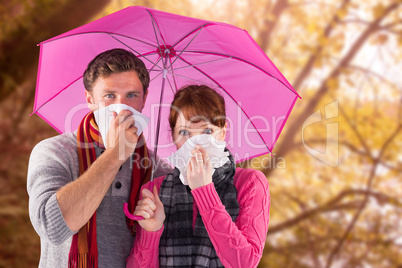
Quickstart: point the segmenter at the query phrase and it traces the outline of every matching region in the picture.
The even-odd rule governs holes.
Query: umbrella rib
[[[171,76],[175,76],[180,77],[193,81],[200,83],[204,82],[203,81],[194,79],[189,77],[177,74],[175,74],[171,73]],[[215,83],[217,85],[221,88],[222,88],[219,84]]]
[[[185,51],[187,47],[191,44],[201,31],[203,28],[203,27],[198,30],[198,31],[193,37],[190,41],[191,42],[188,42],[184,48],[180,53],[170,65],[168,68],[170,68],[176,61]]]
[[[149,72],[154,71],[153,69],[155,68],[153,67],[158,67],[159,69],[160,70],[155,70],[156,71],[162,71],[162,68],[157,65],[160,61],[162,58],[159,58],[157,62],[153,63],[154,62],[150,62],[154,65],[148,70]]]
[[[213,82],[214,83],[220,88],[225,91],[228,96],[236,103],[238,103],[237,102],[233,96],[226,90],[216,81],[211,77],[197,67],[193,66],[194,69],[198,71]],[[258,134],[266,146],[269,151],[272,152],[270,149],[266,144],[265,140],[257,130],[257,132]],[[243,109],[239,104],[239,106],[241,110],[247,118],[250,118],[247,113],[243,110]],[[183,77],[194,81],[201,82],[203,81],[198,81],[187,77],[181,76]],[[192,64],[188,62],[187,61],[181,58],[182,61],[190,65]],[[250,121],[250,122],[256,130],[257,129],[252,121]],[[175,76],[179,76],[181,75],[177,75]],[[173,73],[172,75],[174,75]]]
[[[177,86],[177,82],[175,77],[176,76],[172,76],[172,79],[174,84],[174,88],[177,92],[178,87]],[[169,68],[171,69],[171,74],[173,75],[175,70],[172,66],[173,66],[173,64],[171,60],[171,58],[168,60],[170,60],[170,64]],[[170,84],[169,80],[168,81]],[[171,88],[173,88],[172,86]]]
[[[208,78],[210,80],[216,85],[220,88],[222,88],[223,90],[223,88],[220,84],[207,74],[195,66],[193,66],[193,70],[194,69],[199,72],[204,76]],[[198,80],[197,80],[180,75],[175,74],[171,74],[171,75],[180,76],[188,79],[191,80],[199,82],[203,82]],[[192,65],[192,64],[182,58],[180,58],[182,61],[190,66]]]
[[[152,20],[152,24],[154,31],[156,41],[158,45],[158,48],[160,48],[160,45],[158,37],[156,32],[156,28],[157,28],[158,31],[162,41],[166,48],[166,44],[164,39],[160,31],[159,26],[156,21],[156,20],[153,15],[150,11],[151,10],[146,9],[146,10],[149,14]],[[156,27],[154,26],[158,26]],[[165,68],[165,65],[164,66]]]
[[[167,80],[171,89],[172,93],[178,92],[176,91],[178,90],[177,87],[176,82],[174,82],[174,86],[173,87],[168,77]],[[172,77],[174,81],[175,81],[174,77]]]
[[[32,112],[31,115],[35,114],[36,113],[44,106],[59,95],[65,90],[73,84],[82,78],[83,77],[82,75],[75,80],[63,88],[53,96],[46,101],[39,107]]]
[[[85,32],[73,34],[55,39],[41,42],[39,45],[40,45],[56,41],[74,36],[84,35],[89,34],[100,34],[115,35],[123,37],[134,40],[139,42],[156,48],[155,45],[152,44],[141,40],[133,37],[117,33],[102,31],[88,31],[90,32]]]
[[[147,52],[149,53],[140,54],[140,57],[142,57],[146,58],[146,56],[154,55],[158,55],[159,58],[157,62],[155,63],[154,64],[151,60],[151,63],[155,66],[153,67],[158,67],[162,72],[163,68],[161,68],[161,67],[157,65],[162,59],[162,56],[161,58],[158,52]]]
[[[231,57],[233,59],[241,61],[254,67],[258,69],[268,75],[272,78],[276,80],[283,85],[294,94],[300,98],[299,94],[295,91],[290,88],[285,84],[267,71],[253,63],[250,62],[250,61],[231,55],[222,53],[203,51],[187,51],[185,52],[192,53],[207,54],[219,56]],[[191,65],[191,64],[187,62],[182,58],[179,59],[181,59],[188,64]]]
[[[176,41],[177,42],[173,44],[172,47],[174,47],[183,40],[194,32],[198,30],[201,30],[201,28],[206,28],[204,27],[212,24],[209,22],[206,23],[197,27],[186,34],[181,38],[180,39]]]
[[[148,61],[152,64],[156,65],[154,62],[146,57],[145,54],[142,54],[137,51],[119,39],[114,36],[119,36],[124,37],[129,39],[134,40],[139,42],[156,48],[154,45],[138,39],[128,36],[120,34],[107,32],[85,32],[87,33],[83,33],[75,34],[63,37],[49,41],[50,42],[56,41],[61,39],[69,37],[74,36],[89,34],[106,34],[108,35],[125,46],[139,55],[143,58]],[[45,42],[40,43],[43,44],[47,42]],[[147,54],[150,55],[152,54]]]
[[[160,70],[151,70],[154,71],[159,72],[156,76],[151,79],[150,82],[151,82],[158,77],[163,74],[163,70],[159,71]],[[191,80],[192,79],[184,76],[183,77]],[[196,81],[198,80],[193,80]],[[171,75],[173,75],[172,73]]]
[[[206,26],[211,24],[211,22],[207,22],[203,24],[190,31],[186,34],[184,35],[178,40],[173,44],[170,46],[174,47],[179,43],[185,39],[187,37],[194,32],[198,30],[199,32],[198,31],[197,36],[201,30]],[[151,10],[146,9],[150,16],[151,16],[153,23],[152,23],[154,30],[155,35],[159,48],[160,46],[155,29],[155,25],[158,26],[156,27],[159,33],[165,47],[166,47],[166,43],[164,39],[160,30],[160,28],[154,16],[150,11]],[[188,43],[190,44],[193,40],[195,37]],[[186,47],[188,46],[187,44]]]
[[[111,37],[133,51],[139,55],[140,55],[140,57],[145,59],[152,64],[152,67],[148,70],[149,72],[153,71],[154,67],[157,67],[161,69],[162,71],[162,68],[158,66],[159,61],[160,63],[161,58],[156,62],[154,62],[146,57],[145,55],[149,55],[158,54],[156,53],[142,54],[136,50],[132,48],[128,45],[126,44],[122,41],[110,34],[109,34]],[[156,75],[155,79],[157,77]]]
[[[159,61],[156,63],[155,63],[151,60],[146,57],[145,54],[143,54],[138,51],[134,49],[130,46],[125,43],[119,39],[115,37],[111,34],[109,34],[111,37],[128,48],[133,51],[152,64],[153,64],[152,68],[151,69],[156,66]],[[150,55],[152,54],[147,54]]]
[[[121,34],[116,33],[102,32],[108,34],[110,34],[108,35],[114,36],[114,35],[123,37],[134,40],[136,41],[156,48],[156,46],[151,43],[146,42],[142,40],[129,36]],[[117,40],[119,40],[118,38]]]
[[[201,65],[217,62],[231,59],[234,57],[230,56],[229,57],[215,60],[208,61],[195,64],[193,64],[187,63],[191,65],[177,68],[173,69],[175,70],[179,70],[188,68]]]
[[[150,82],[151,82],[162,74],[164,72],[159,72],[159,74],[155,76],[155,77],[150,80]]]

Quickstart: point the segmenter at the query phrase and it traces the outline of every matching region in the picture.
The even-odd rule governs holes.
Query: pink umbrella
[[[34,112],[46,121],[60,133],[76,130],[81,119],[89,111],[85,103],[82,75],[89,61],[101,52],[114,48],[124,48],[131,51],[143,60],[150,72],[151,80],[148,97],[143,113],[151,118],[150,126],[144,133],[148,146],[152,149],[158,149],[158,155],[165,157],[175,150],[168,124],[169,106],[175,92],[181,87],[188,84],[206,84],[216,89],[224,96],[227,107],[228,131],[227,144],[237,162],[265,154],[271,152],[299,95],[246,31],[231,25],[181,16],[137,6],[127,8],[88,24],[77,28],[41,43]]]

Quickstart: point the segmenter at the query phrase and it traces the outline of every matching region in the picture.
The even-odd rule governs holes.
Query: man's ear
[[[88,90],[85,90],[85,98],[89,109],[93,111],[95,110],[95,106],[93,98],[91,94]]]
[[[144,93],[142,108],[140,112],[142,111],[142,110],[145,106],[146,101],[149,90],[147,90],[145,94]]]

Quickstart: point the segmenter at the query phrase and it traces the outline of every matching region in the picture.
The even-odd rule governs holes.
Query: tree
[[[7,98],[17,86],[29,76],[36,76],[36,67],[39,51],[36,46],[42,41],[76,27],[86,22],[93,16],[102,10],[110,0],[92,1],[87,1],[83,2],[78,0],[38,1],[33,2],[24,0],[17,3],[14,1],[3,1],[0,11],[2,20],[2,24],[0,44],[0,72],[2,75],[0,78],[0,102]]]
[[[28,159],[33,146],[40,140],[55,134],[39,117],[27,117],[32,108],[35,91],[36,70],[39,54],[38,43],[87,22],[96,14],[101,11],[110,0],[91,0],[87,1],[67,0],[47,1],[43,0],[33,1],[24,0],[16,1],[2,0],[0,7],[0,128],[0,149],[1,153],[0,170],[0,198],[2,206],[0,210],[0,267],[37,267],[40,249],[39,240],[30,223],[27,209],[28,205],[26,190],[26,175]]]
[[[267,244],[260,267],[331,267],[335,265],[346,267],[359,267],[365,265],[376,267],[393,267],[400,265],[401,251],[400,243],[401,229],[396,221],[402,215],[398,198],[401,194],[397,178],[401,173],[400,151],[401,147],[401,102],[400,79],[394,79],[401,64],[401,21],[397,14],[401,11],[401,1],[373,1],[363,3],[351,0],[322,2],[292,1],[267,1],[249,0],[230,8],[239,11],[244,4],[249,7],[247,19],[231,19],[238,26],[248,30],[303,98],[296,105],[272,155],[268,155],[242,164],[252,167],[259,167],[267,176],[271,186],[272,204],[272,215]],[[315,157],[325,155],[325,150],[335,158],[339,159],[334,167]],[[340,128],[335,140],[327,140],[329,125],[335,125]],[[315,114],[323,118],[310,126],[305,123]],[[334,116],[327,118],[325,114],[335,107]],[[307,148],[313,148],[319,154],[309,155]]]
[[[260,157],[242,164],[261,169],[269,180],[272,201],[270,227],[260,267],[400,267],[402,257],[402,227],[399,223],[402,217],[401,184],[402,163],[400,153],[402,145],[401,125],[402,119],[402,98],[400,73],[402,57],[402,22],[400,17],[402,6],[401,0],[367,1],[348,0],[308,1],[287,0],[191,1],[164,1],[141,0],[134,3],[168,12],[215,21],[231,23],[249,32],[302,97],[297,103],[272,154]],[[28,227],[15,229],[11,226],[29,226],[26,205],[25,182],[27,157],[34,144],[53,133],[48,126],[36,117],[28,119],[24,116],[32,103],[38,50],[34,45],[50,37],[133,4],[130,0],[113,0],[105,9],[96,1],[96,9],[75,1],[60,0],[55,3],[42,0],[34,4],[30,1],[19,1],[23,4],[5,3],[0,8],[1,19],[9,21],[0,30],[0,84],[2,106],[0,110],[1,151],[6,152],[0,164],[0,188],[2,201],[10,205],[0,211],[0,237],[7,239],[0,247],[0,265],[19,266],[14,256],[19,247],[37,249],[38,239],[32,230],[27,231]],[[37,250],[35,255],[29,257],[34,268],[39,254]],[[66,18],[66,9],[73,15],[81,9],[85,12]],[[110,1],[102,0],[104,6]],[[26,11],[21,14],[21,5]],[[26,239],[30,235],[36,239]]]
[[[378,202],[391,208],[393,216],[399,218],[401,214],[400,203],[396,201],[400,191],[393,191],[389,197],[380,186],[379,181],[386,178],[393,180],[393,176],[387,174],[400,174],[401,170],[397,151],[398,143],[401,139],[401,96],[397,83],[357,64],[356,57],[369,46],[377,46],[379,50],[389,45],[390,40],[395,39],[401,28],[401,22],[396,14],[401,8],[401,1],[389,1],[385,3],[363,6],[348,0],[344,0],[335,7],[319,3],[321,18],[308,14],[310,3],[286,4],[287,11],[283,10],[283,2],[278,0],[271,10],[283,14],[271,27],[279,27],[268,31],[263,28],[257,35],[260,40],[277,40],[278,48],[273,44],[269,47],[262,47],[271,55],[283,60],[284,47],[294,35],[282,30],[290,25],[287,21],[286,12],[292,16],[289,20],[294,20],[307,26],[303,32],[306,36],[310,33],[307,43],[296,42],[299,47],[286,46],[285,54],[294,47],[296,53],[302,53],[310,55],[296,63],[300,68],[292,84],[307,101],[298,109],[279,140],[279,144],[274,157],[287,157],[288,162],[296,162],[298,167],[309,175],[327,177],[323,182],[334,184],[335,178],[345,178],[347,183],[339,187],[328,187],[295,171],[292,175],[302,182],[292,184],[301,188],[293,193],[285,191],[285,196],[297,205],[296,215],[283,215],[284,221],[270,226],[269,234],[290,234],[297,243],[285,242],[284,247],[267,247],[266,256],[268,267],[331,267],[335,263],[348,267],[361,266],[365,263],[380,265],[384,267],[393,267],[400,264],[393,256],[401,256],[401,249],[397,244],[396,238],[401,232],[376,233],[375,239],[379,242],[375,252],[382,252],[375,258],[365,259],[367,248],[362,252],[350,245],[355,238],[367,246],[374,243],[362,237],[373,231],[369,224],[364,226],[369,218],[377,223],[376,228],[380,229],[392,226],[398,231],[398,225],[386,223],[380,219],[379,209],[375,210],[370,202]],[[304,124],[317,108],[324,106],[330,102],[330,98],[349,98],[339,103],[340,116],[343,120],[339,139],[340,150],[339,155],[349,154],[357,159],[357,164],[350,159],[344,161],[349,166],[353,166],[358,169],[345,175],[340,166],[336,169],[321,166],[317,167],[316,161],[303,161],[299,145],[313,142],[321,147],[325,147],[325,133],[319,134],[324,125],[313,127],[310,136],[324,137],[310,141],[300,139]],[[396,101],[384,101],[375,96],[363,106],[362,101],[363,91],[384,88],[384,80],[389,94],[397,97]],[[357,27],[358,36],[347,45],[345,34],[349,27]],[[366,21],[354,14],[357,9],[368,9],[372,11],[371,19]],[[324,77],[316,87],[305,86],[315,76],[314,72],[322,71]],[[303,189],[310,188],[298,186],[303,182],[319,186],[321,193],[313,192],[303,193]],[[358,85],[354,80],[362,75],[369,81],[369,85]],[[269,179],[277,171],[271,167],[262,169]],[[328,211],[340,218],[349,216],[350,220],[327,219]],[[351,93],[345,94],[341,88],[348,88],[348,92],[355,92],[354,105],[348,103],[353,100]],[[378,132],[379,129],[387,129],[377,138],[366,134]],[[389,114],[380,113],[381,109],[395,111],[390,121]],[[370,119],[370,123],[358,118],[361,113],[365,114],[365,119]],[[328,231],[316,235],[317,228],[324,228]],[[380,166],[387,166],[385,174],[379,173]],[[359,127],[371,123],[371,128],[362,129]],[[324,175],[328,172],[334,175],[334,180]],[[322,234],[332,234],[327,239],[323,239]],[[289,178],[289,175],[281,173],[281,178]],[[348,188],[356,183],[357,190]],[[278,17],[276,12],[266,17]],[[396,65],[402,59],[400,57],[394,60]],[[384,247],[388,249],[390,254],[385,254]],[[363,174],[359,174],[363,169],[368,169]],[[333,223],[343,224],[341,228]],[[397,49],[401,50],[400,41]],[[359,175],[359,181],[354,183]],[[289,200],[282,203],[289,204]]]

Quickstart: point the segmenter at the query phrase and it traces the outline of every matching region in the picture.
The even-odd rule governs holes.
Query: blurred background
[[[402,24],[402,0],[235,0],[174,0],[168,1],[154,0],[0,0],[0,267],[37,267],[40,253],[39,238],[31,226],[28,213],[28,196],[26,190],[26,179],[29,156],[33,146],[41,140],[59,134],[36,115],[29,116],[33,107],[39,49],[37,43],[131,5],[140,5],[172,13],[214,21],[226,22],[247,30],[302,97],[297,103],[277,143],[272,155],[265,155],[239,165],[259,169],[265,173],[270,184],[271,198],[271,219],[263,257],[258,267],[402,267]]]

